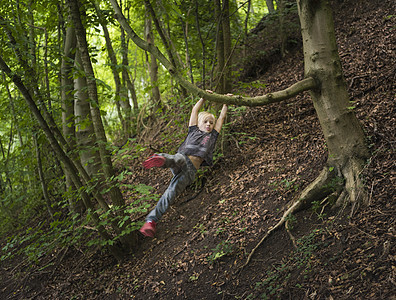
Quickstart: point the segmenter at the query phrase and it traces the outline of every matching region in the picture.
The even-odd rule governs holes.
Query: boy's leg
[[[182,167],[186,164],[186,160],[185,156],[179,153],[178,153],[174,155],[170,155],[165,153],[160,153],[162,154],[155,154],[150,157],[145,161],[143,163],[143,167],[147,169],[154,167],[164,167],[178,169]]]
[[[152,221],[157,222],[162,216],[178,195],[184,191],[186,187],[194,181],[196,170],[190,161],[189,161],[184,169],[183,167],[182,170],[173,177],[167,189],[162,196],[158,202],[156,206],[148,215],[146,219],[147,222]]]

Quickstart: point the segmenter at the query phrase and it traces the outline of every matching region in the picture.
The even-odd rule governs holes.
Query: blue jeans
[[[158,154],[165,157],[166,159],[164,167],[170,168],[173,174],[173,177],[167,189],[162,196],[158,202],[155,208],[148,214],[146,218],[146,222],[153,221],[157,223],[168,208],[173,202],[185,189],[189,185],[194,181],[197,170],[196,169],[189,158],[183,154],[178,153],[174,155],[171,155],[162,153],[163,154]]]

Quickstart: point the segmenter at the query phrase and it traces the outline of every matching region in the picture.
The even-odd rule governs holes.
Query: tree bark
[[[277,10],[279,22],[279,31],[280,45],[280,49],[281,57],[283,58],[286,54],[286,42],[287,38],[285,30],[285,0],[277,0]]]
[[[37,133],[33,133],[33,139],[36,152],[36,156],[37,168],[41,185],[44,199],[45,200],[48,212],[51,218],[55,217],[54,216],[55,211],[52,207],[48,192],[48,188],[42,167],[41,154],[40,148],[37,137]]]
[[[224,16],[222,15],[221,0],[214,0],[215,16],[217,26],[216,27],[216,47],[217,69],[216,83],[214,89],[217,93],[221,94],[225,94],[225,78],[223,70],[224,70],[225,64],[224,42],[223,25],[222,19]]]
[[[160,93],[158,85],[158,66],[156,57],[151,53],[149,53],[148,58],[148,70],[151,82],[152,103],[155,111],[161,106],[160,101]],[[147,43],[154,46],[154,39],[152,31],[152,22],[151,18],[148,13],[147,13],[145,21],[145,38],[147,42]]]
[[[88,85],[88,92],[91,102],[91,112],[96,138],[98,145],[103,169],[105,177],[109,182],[110,193],[111,199],[116,206],[124,206],[125,203],[119,188],[110,181],[115,176],[110,154],[106,147],[107,143],[107,140],[100,113],[95,77],[88,50],[88,45],[86,39],[85,29],[82,24],[80,17],[79,5],[78,0],[66,0],[75,28],[78,48],[81,54],[82,62]]]
[[[180,15],[179,17],[180,22],[183,32],[183,36],[185,44],[186,52],[186,64],[188,67],[188,75],[190,76],[190,80],[193,85],[194,83],[194,81],[192,63],[190,57],[190,53],[188,39],[188,22],[184,22],[183,18]],[[186,17],[188,17],[190,10],[189,10]]]
[[[100,23],[102,27],[106,43],[106,47],[110,61],[110,66],[112,71],[116,89],[115,92],[115,100],[118,114],[120,121],[122,125],[122,135],[126,138],[130,136],[131,130],[131,107],[128,100],[125,90],[122,85],[120,78],[117,59],[116,54],[114,50],[109,32],[103,16],[101,11],[98,5],[95,0],[92,1],[94,6]]]
[[[204,90],[206,90],[206,49],[204,40],[202,36],[199,20],[198,5],[198,0],[195,0],[195,12],[196,28],[201,43],[202,51],[202,85]]]
[[[273,0],[266,0],[266,3],[269,13],[274,13],[275,11],[274,7]]]
[[[124,30],[120,27],[121,33],[121,43],[122,65],[122,89],[125,90],[126,97],[125,100],[126,104],[129,106],[126,112],[126,117],[130,123],[130,130],[128,133],[128,137],[132,136],[133,130],[132,126],[133,122],[137,123],[137,117],[139,113],[138,103],[137,99],[135,86],[133,81],[131,81],[128,70],[129,63],[128,60],[128,42],[126,38]],[[132,109],[129,103],[129,97],[133,98],[132,99],[133,107],[133,114]]]
[[[96,142],[94,129],[90,110],[89,97],[87,93],[87,79],[83,76],[78,76],[74,81],[75,89],[74,114],[75,118],[76,138],[76,142],[78,146],[78,151],[81,163],[90,177],[99,177],[100,169],[100,155],[95,144]],[[81,69],[81,58],[80,53],[77,49],[76,54],[75,65],[76,69]]]
[[[349,98],[336,43],[334,29],[334,23],[331,8],[328,0],[297,0],[302,31],[305,71],[306,76],[314,78],[319,84],[319,88],[311,90],[311,95],[324,135],[328,149],[328,165],[336,168],[337,174],[345,179],[345,188],[349,196],[349,201],[355,204],[365,204],[367,199],[360,176],[364,161],[368,156],[368,151],[365,141],[365,135],[352,109],[349,108]]]
[[[230,28],[229,7],[229,0],[223,0],[222,15],[222,21],[224,48],[224,69],[223,71],[224,75],[224,79],[223,83],[224,85],[223,90],[224,88],[224,93],[228,93],[232,92],[231,71],[232,62],[231,53],[231,32]]]
[[[61,96],[62,118],[62,131],[64,136],[70,147],[75,147],[75,131],[74,118],[73,77],[73,62],[75,58],[76,39],[74,30],[72,27],[68,27],[66,31],[63,54],[61,64],[60,76],[61,84]],[[69,210],[75,212],[81,212],[82,208],[82,203],[69,198]],[[73,183],[70,175],[65,168],[65,179],[66,189],[70,190],[74,189]]]

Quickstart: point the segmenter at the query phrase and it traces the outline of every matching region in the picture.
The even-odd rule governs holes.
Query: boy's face
[[[214,117],[212,116],[208,116],[201,120],[198,126],[199,129],[204,132],[211,132],[213,130],[214,126]]]

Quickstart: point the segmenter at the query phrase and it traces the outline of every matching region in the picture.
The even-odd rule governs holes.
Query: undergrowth
[[[296,249],[291,252],[289,256],[278,264],[272,266],[267,270],[263,279],[255,284],[255,290],[246,299],[255,299],[259,298],[264,299],[278,299],[282,298],[284,290],[289,286],[291,280],[296,281],[309,277],[314,269],[317,251],[326,246],[326,242],[322,241],[322,237],[325,232],[323,229],[315,229],[309,234],[297,240],[296,241]],[[302,285],[296,282],[295,287],[297,289],[301,289]]]

